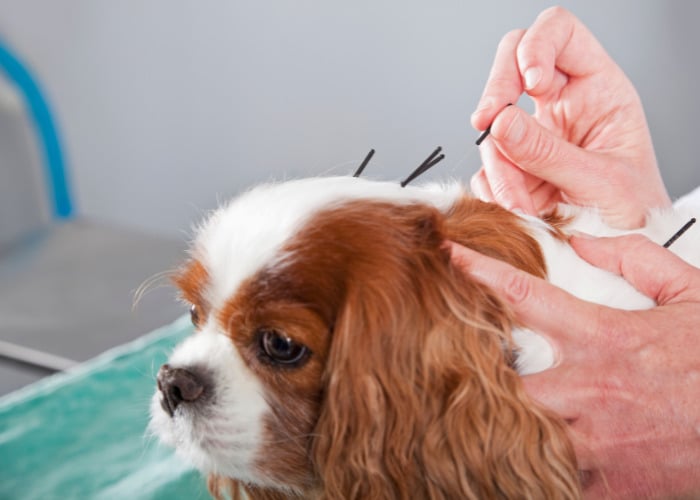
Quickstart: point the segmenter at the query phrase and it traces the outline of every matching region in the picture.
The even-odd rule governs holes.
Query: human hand
[[[483,166],[472,179],[472,191],[486,201],[495,201],[510,209],[516,208],[535,216],[561,201],[580,206],[597,207],[606,221],[614,227],[629,228],[641,226],[649,208],[670,206],[671,202],[661,179],[641,102],[632,84],[583,24],[567,10],[556,7],[543,11],[529,29],[510,32],[501,41],[482,97],[470,121],[477,130],[484,130],[491,124],[490,138],[481,145]],[[535,101],[534,118],[515,106],[506,107],[508,103],[515,103],[524,91]]]
[[[641,311],[622,311],[582,301],[544,281],[503,263],[457,245],[452,244],[452,261],[460,268],[499,293],[525,325],[547,337],[557,353],[557,363],[553,368],[524,378],[525,387],[531,395],[566,419],[580,468],[585,472],[585,496],[592,498],[622,498],[697,497],[700,493],[700,346],[698,335],[700,320],[700,269],[690,266],[670,252],[640,235],[615,238],[587,239],[571,238],[572,245],[581,256],[592,264],[622,275],[643,293],[656,300],[658,307]]]

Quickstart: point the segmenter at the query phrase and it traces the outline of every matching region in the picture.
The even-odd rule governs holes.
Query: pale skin
[[[564,201],[576,205],[597,207],[608,223],[616,227],[629,228],[642,226],[648,208],[670,206],[670,200],[660,176],[642,105],[632,84],[589,31],[569,12],[559,7],[543,11],[528,30],[516,30],[506,34],[499,45],[483,95],[470,121],[477,130],[484,130],[491,123],[491,135],[480,147],[484,165],[472,179],[471,188],[478,197],[535,215],[550,208],[557,202]],[[536,109],[534,117],[515,106],[505,106],[515,103],[524,91],[533,99]]]
[[[616,238],[589,239],[574,237],[570,243],[581,256],[592,264],[623,276],[639,290],[657,301],[659,307],[645,311],[622,311],[582,301],[538,278],[458,245],[452,245],[452,258],[456,265],[500,294],[511,307],[520,321],[546,336],[555,348],[557,359],[555,368],[524,378],[526,388],[532,396],[567,420],[580,469],[586,472],[585,493],[588,498],[662,498],[683,496],[695,499],[700,492],[700,358],[697,326],[700,322],[700,270],[687,264],[667,250],[641,236],[627,236]]]
[[[700,272],[660,246],[638,235],[615,238],[571,237],[571,245],[586,261],[620,275],[659,304],[648,311],[622,311],[582,301],[544,281],[458,245],[451,246],[455,264],[502,295],[521,322],[546,336],[555,348],[558,360],[554,368],[523,379],[531,395],[567,420],[589,498],[697,498],[700,493],[700,325]],[[501,42],[481,101],[471,123],[481,131],[493,122],[491,135],[481,146],[484,165],[472,180],[472,189],[482,198],[536,215],[559,201],[597,207],[610,225],[629,228],[641,225],[649,208],[671,206],[659,173],[642,106],[633,86],[592,35],[571,13],[557,7],[543,12],[529,29],[510,32]],[[523,91],[534,98],[537,110],[533,118],[508,102],[515,102]]]

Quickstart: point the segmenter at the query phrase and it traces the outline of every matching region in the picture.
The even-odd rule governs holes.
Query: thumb
[[[570,244],[580,256],[591,264],[622,276],[641,292],[655,300],[660,305],[669,304],[686,301],[700,301],[700,270],[687,263],[670,251],[639,234],[607,238],[571,237]]]
[[[599,186],[594,190],[592,184],[606,177],[593,173],[604,168],[605,160],[599,156],[583,149],[557,136],[543,127],[532,117],[516,106],[509,106],[498,114],[491,127],[491,136],[500,152],[509,160],[523,170],[554,185],[581,204],[589,205],[588,200],[582,199],[587,192],[596,192],[600,196]]]

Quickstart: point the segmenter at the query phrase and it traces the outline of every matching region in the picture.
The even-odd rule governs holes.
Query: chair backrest
[[[0,252],[53,220],[69,218],[72,214],[72,205],[64,161],[56,127],[47,102],[35,80],[27,69],[0,39]]]

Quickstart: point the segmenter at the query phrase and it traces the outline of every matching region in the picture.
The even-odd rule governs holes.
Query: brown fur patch
[[[209,275],[207,271],[200,261],[193,259],[186,263],[173,278],[174,284],[179,288],[182,298],[193,306],[192,320],[196,327],[200,327],[199,321],[208,315],[209,305],[205,299],[204,292],[209,281]]]
[[[541,219],[551,227],[550,234],[560,241],[568,241],[568,237],[564,231],[564,229],[573,221],[573,216],[566,217],[558,213],[556,208],[551,211],[541,215]]]
[[[244,283],[217,316],[247,364],[263,384],[272,412],[264,422],[266,431],[257,462],[258,473],[297,493],[286,496],[279,491],[246,487],[252,499],[311,498],[434,498],[575,498],[580,494],[574,455],[563,422],[531,401],[523,390],[520,378],[509,366],[511,314],[489,289],[453,269],[443,243],[447,238],[510,263],[539,277],[547,274],[540,248],[514,215],[496,206],[464,197],[446,215],[426,205],[396,205],[386,202],[354,201],[317,213],[284,248],[281,264],[264,269]],[[306,363],[293,369],[272,365],[261,356],[257,331],[272,328],[309,347],[311,355]]]
[[[446,238],[468,247],[481,253],[501,260],[541,278],[546,277],[546,266],[539,245],[535,239],[525,231],[523,224],[520,218],[496,204],[483,202],[475,198],[462,197],[447,214],[446,223]]]

